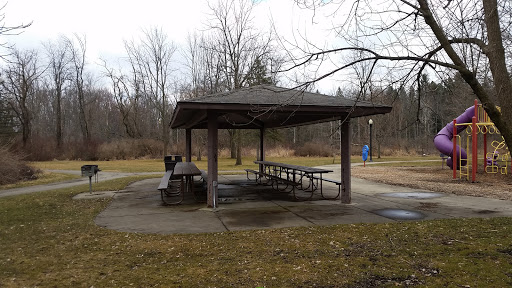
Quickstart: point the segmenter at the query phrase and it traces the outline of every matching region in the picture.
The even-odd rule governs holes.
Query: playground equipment
[[[484,159],[483,164],[485,173],[495,173],[508,174],[508,166],[510,164],[510,152],[506,146],[503,137],[499,140],[492,141],[491,146],[495,149],[491,152],[487,152],[488,146],[487,140],[488,135],[500,135],[499,131],[491,121],[481,105],[475,100],[474,106],[469,107],[466,111],[438,132],[434,139],[434,146],[442,153],[449,156],[446,163],[453,171],[453,179],[457,178],[457,170],[460,170],[459,177],[465,176],[469,181],[469,167],[468,163],[471,159],[471,170],[472,182],[475,182],[478,162],[478,134],[483,135],[483,150]],[[460,134],[464,131],[466,132],[466,149],[461,148],[462,138]],[[471,152],[471,158],[469,158],[467,150]]]

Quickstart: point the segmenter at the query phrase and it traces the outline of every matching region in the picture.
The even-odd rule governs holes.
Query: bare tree
[[[458,72],[470,87],[502,134],[508,146],[512,148],[512,102],[509,95],[512,90],[512,82],[509,71],[512,52],[510,33],[512,22],[512,3],[508,1],[486,0],[451,0],[441,1],[419,0],[414,1],[400,0],[388,0],[376,2],[367,0],[326,1],[306,0],[296,2],[302,7],[310,8],[316,11],[332,7],[331,12],[340,22],[333,25],[333,29],[340,39],[341,46],[329,47],[318,47],[311,44],[308,50],[300,50],[302,57],[296,57],[291,69],[311,64],[320,65],[326,61],[337,63],[337,67],[315,77],[314,81],[328,77],[361,62],[371,62],[372,68],[371,73],[383,73],[384,68],[394,77],[393,82],[414,83],[421,90],[421,75],[426,71],[441,78]],[[357,50],[363,54],[358,59],[344,61],[343,55]],[[482,85],[488,79],[492,79],[493,88],[490,92]],[[501,114],[496,107],[497,103],[502,107]],[[418,104],[422,94],[418,93]]]
[[[224,91],[238,89],[248,85],[251,78],[251,71],[257,61],[263,62],[271,56],[273,36],[270,32],[266,34],[258,30],[254,24],[252,12],[255,4],[251,1],[235,0],[221,0],[213,4],[209,3],[210,15],[207,25],[210,35],[210,41],[204,43],[207,51],[218,56],[214,58],[221,63],[213,63],[213,67],[219,64],[221,69],[222,84]],[[231,149],[232,159],[236,150],[236,165],[241,165],[241,144],[242,138],[236,130],[229,130],[229,134],[231,139]]]
[[[7,2],[0,7],[0,35],[5,36],[13,35],[17,35],[23,32],[23,28],[24,29],[30,26],[31,26],[32,22],[31,22],[27,24],[21,24],[12,26],[5,23],[5,15],[4,10],[7,5]],[[13,45],[11,45],[7,42],[3,40],[0,43],[0,47],[5,48],[6,48],[6,51],[12,51]],[[10,55],[10,53],[8,52],[5,54],[0,55],[0,58],[4,58]]]
[[[63,91],[65,88],[65,84],[69,79],[70,68],[69,66],[70,62],[69,47],[66,43],[66,39],[62,37],[54,43],[50,41],[44,44],[43,43],[48,59],[48,76],[51,80],[53,93],[53,98],[52,105],[54,106],[55,120],[55,135],[58,149],[61,149],[63,141],[62,124],[63,126],[62,114],[62,103]]]
[[[105,76],[109,78],[111,82],[111,92],[116,104],[116,106],[121,115],[122,121],[126,134],[131,138],[139,138],[143,137],[140,127],[138,111],[140,96],[137,79],[137,73],[133,73],[131,77],[124,74],[120,71],[117,71],[113,68],[108,67],[104,60],[103,65],[105,72]]]
[[[78,103],[79,122],[84,141],[90,141],[91,135],[86,114],[85,78],[86,50],[87,46],[86,37],[75,34],[73,38],[66,38],[67,48],[70,52],[73,70],[73,83]]]
[[[177,99],[173,97],[171,89],[172,57],[176,49],[175,44],[167,38],[167,36],[161,29],[155,28],[151,28],[143,31],[145,37],[138,43],[133,41],[129,42],[125,42],[125,46],[134,75],[137,87],[143,95],[153,103],[159,114],[159,123],[161,131],[161,137],[164,144],[163,151],[164,155],[167,154],[169,143],[169,114]]]
[[[37,82],[41,73],[37,63],[38,57],[36,50],[30,50],[22,51],[14,49],[11,55],[12,59],[3,71],[3,78],[1,82],[2,88],[2,96],[6,98],[10,107],[14,112],[21,126],[23,147],[25,147],[29,140],[31,133],[32,124],[31,122],[33,117],[30,105],[35,93]]]

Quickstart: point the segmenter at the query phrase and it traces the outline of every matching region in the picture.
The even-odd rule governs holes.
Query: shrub
[[[121,160],[143,158],[154,158],[161,157],[163,145],[161,141],[150,139],[120,139],[109,142],[101,144],[98,149],[97,155],[100,160]]]
[[[37,174],[39,171],[29,166],[22,160],[22,156],[13,152],[9,150],[7,146],[0,146],[0,185],[5,185],[27,180],[33,180],[37,178]]]
[[[295,151],[295,156],[299,156],[303,157],[306,156],[310,156],[329,157],[333,155],[333,150],[329,145],[325,144],[318,143],[312,142],[308,142],[301,146],[296,148]]]

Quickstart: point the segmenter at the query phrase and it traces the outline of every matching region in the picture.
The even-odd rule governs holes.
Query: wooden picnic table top
[[[313,167],[296,165],[283,163],[268,161],[261,161],[257,160],[259,161],[254,161],[255,164],[261,164],[267,166],[273,166],[300,171],[307,173],[329,173],[334,171],[330,170],[321,168],[317,168]]]
[[[173,176],[197,176],[201,175],[201,172],[193,162],[177,162],[174,168]]]

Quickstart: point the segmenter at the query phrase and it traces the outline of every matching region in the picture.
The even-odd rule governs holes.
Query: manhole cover
[[[260,185],[257,183],[242,183],[238,185],[241,187],[250,187]]]
[[[423,213],[416,211],[407,210],[401,209],[381,209],[379,210],[373,211],[378,215],[388,218],[396,220],[418,220],[422,219],[426,217]]]
[[[396,192],[394,193],[385,193],[379,194],[380,196],[397,198],[418,199],[428,199],[442,197],[446,195],[440,193],[424,192]]]

